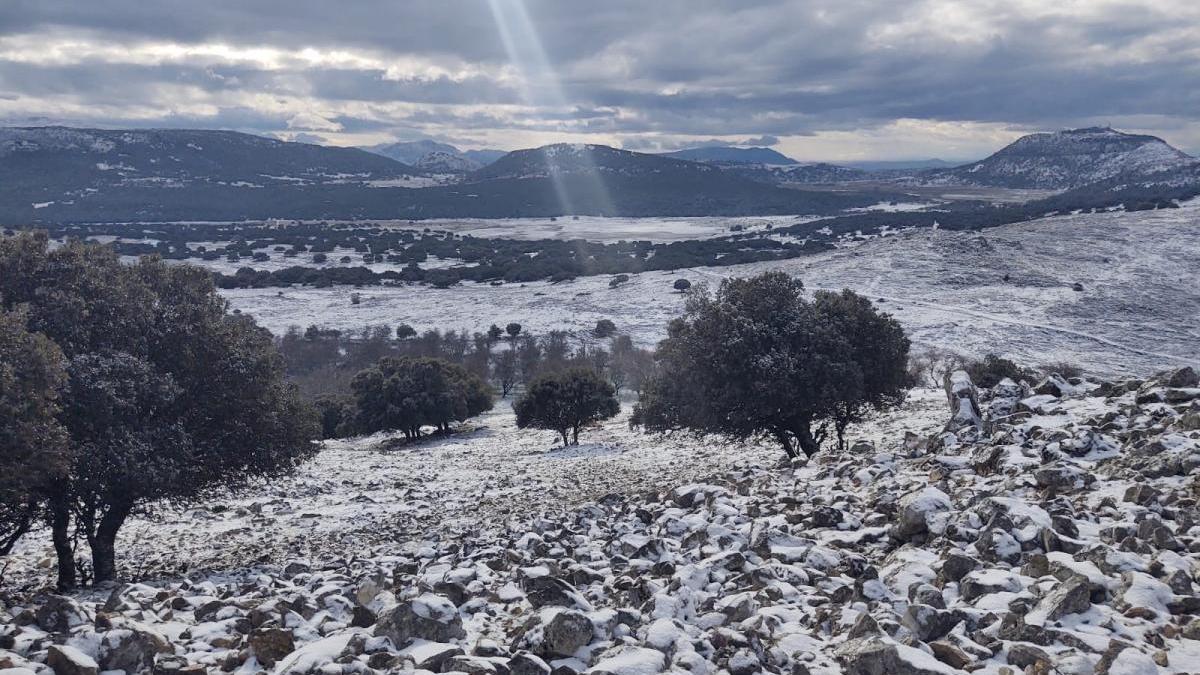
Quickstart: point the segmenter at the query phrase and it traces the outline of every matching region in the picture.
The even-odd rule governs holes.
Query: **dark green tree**
[[[570,443],[578,444],[579,431],[585,426],[615,416],[620,410],[614,387],[594,371],[586,368],[573,368],[541,375],[528,385],[524,394],[514,405],[517,428],[535,428],[555,431],[560,435],[565,446]]]
[[[688,291],[691,287],[691,283],[689,280],[682,278],[676,280],[673,284],[673,288],[677,291],[681,293]]]
[[[449,431],[451,422],[466,420],[492,408],[492,391],[482,380],[462,367],[437,358],[388,357],[355,375],[351,383],[354,401],[356,430],[361,433],[398,430],[410,439],[420,438],[422,426],[432,426],[443,433]]]
[[[910,343],[898,322],[888,315],[879,313],[868,299],[846,289],[839,293],[824,291],[814,292],[812,305],[817,321],[833,327],[834,332],[845,339],[838,342],[844,351],[837,357],[848,364],[834,400],[831,416],[839,450],[846,449],[845,432],[850,424],[862,422],[871,412],[899,405],[905,400],[910,382],[908,375],[908,357]]]
[[[29,326],[57,343],[68,362],[68,379],[59,416],[68,433],[72,461],[66,478],[46,487],[41,496],[49,513],[59,564],[60,586],[74,585],[74,553],[58,545],[70,539],[70,525],[89,543],[96,582],[112,579],[116,573],[115,537],[130,513],[159,500],[185,502],[244,485],[251,479],[281,475],[315,452],[316,421],[312,411],[284,379],[284,364],[269,333],[244,316],[231,313],[205,270],[187,266],[168,266],[156,259],[145,258],[135,265],[123,265],[109,248],[75,242],[51,251],[44,236],[21,235],[0,240],[0,297],[6,307],[27,306]]]
[[[70,465],[66,434],[57,418],[59,411],[59,392],[66,380],[63,355],[56,345],[43,335],[27,331],[24,313],[0,311],[0,468],[0,555],[6,555],[17,541],[36,522],[41,493],[48,485],[65,478]]]
[[[873,309],[864,309],[852,293],[811,303],[804,298],[802,282],[776,271],[751,278],[725,280],[714,296],[703,289],[689,295],[684,316],[672,321],[657,354],[659,368],[644,389],[631,421],[651,430],[690,429],[745,438],[764,435],[775,439],[791,457],[818,452],[831,424],[841,417],[854,419],[864,406],[885,405],[893,399],[890,394],[867,397],[864,370],[880,365],[862,355],[886,342],[887,350],[881,358],[898,360],[895,367],[904,372],[908,344],[895,322],[887,317],[872,318]],[[885,328],[883,336],[849,333],[850,327]],[[867,313],[867,318],[839,319],[847,307]]]
[[[616,327],[613,321],[609,319],[599,319],[596,324],[593,330],[593,335],[597,338],[607,338],[613,336],[616,332]]]
[[[520,323],[512,322],[507,324],[505,330],[510,338],[515,338],[521,334],[522,329],[522,325]]]

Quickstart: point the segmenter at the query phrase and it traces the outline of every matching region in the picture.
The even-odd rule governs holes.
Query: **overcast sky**
[[[560,141],[584,141],[642,150],[672,149],[711,142],[770,145],[800,160],[978,158],[1028,131],[1099,125],[1157,134],[1188,151],[1200,151],[1200,2],[1193,0],[587,0],[1,0],[0,5],[0,124],[223,128],[345,146],[431,137],[467,148],[518,148]]]

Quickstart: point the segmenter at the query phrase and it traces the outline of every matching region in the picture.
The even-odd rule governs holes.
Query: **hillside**
[[[854,428],[854,442],[846,452],[823,451],[809,461],[779,462],[779,450],[682,433],[648,436],[629,430],[627,413],[590,431],[587,443],[550,449],[548,434],[518,430],[504,406],[478,420],[479,426],[405,452],[390,451],[388,434],[329,442],[314,461],[249,493],[136,516],[121,541],[132,583],[74,596],[36,595],[50,571],[37,564],[51,545],[44,530],[24,540],[9,564],[17,596],[8,634],[13,667],[59,672],[146,671],[156,661],[179,672],[264,671],[285,675],[376,671],[620,675],[660,673],[884,673],[937,675],[961,673],[1189,673],[1200,656],[1193,493],[1200,446],[1195,437],[1199,377],[1185,367],[1150,378],[1109,382],[1058,378],[978,388],[958,377],[952,390],[916,389],[904,406]]]
[[[1129,134],[1106,128],[1095,127],[1056,132],[1031,134],[1023,137],[983,160],[951,169],[933,171],[920,175],[924,181],[1012,188],[1067,189],[1117,178],[1135,180],[1139,177],[1192,165],[1198,161],[1154,136]]]
[[[705,147],[686,149],[667,153],[663,153],[664,156],[691,161],[724,163],[751,164],[784,165],[799,164],[796,160],[786,156],[773,149],[762,147],[709,146]]]
[[[130,130],[79,129],[60,127],[30,127],[22,128],[0,128],[0,179],[6,191],[14,183],[47,193],[113,186],[157,185],[178,188],[198,183],[267,185],[274,184],[338,183],[350,180],[391,179],[420,174],[410,166],[357,149],[332,147],[284,141],[231,131],[170,129]]]
[[[673,215],[793,214],[828,213],[869,203],[881,194],[829,193],[790,190],[763,183],[713,165],[595,145],[557,144],[534,149],[511,152],[494,163],[467,176],[465,188],[482,198],[503,198],[507,193],[516,192],[545,200],[566,200],[577,213],[622,215],[651,214],[655,204],[670,204]]]
[[[444,153],[452,155],[459,155],[458,149],[451,145],[425,139],[416,141],[387,143],[363,148],[364,150],[387,157],[406,164],[415,165],[423,158],[433,153]]]
[[[56,128],[20,128],[0,130],[0,223],[172,221],[203,220],[375,218],[382,219],[545,217],[573,214],[639,216],[825,214],[873,203],[889,195],[797,192],[757,183],[703,164],[597,146],[556,146],[509,153],[493,164],[465,175],[469,185],[446,185],[443,174],[475,166],[457,155],[431,153],[419,169],[363,150],[293,143],[233,132],[172,130],[120,131]]]
[[[503,151],[486,149],[462,151],[452,145],[426,139],[416,141],[388,143],[363,148],[366,150],[413,166],[428,167],[434,172],[465,173],[487,165],[507,153]]]

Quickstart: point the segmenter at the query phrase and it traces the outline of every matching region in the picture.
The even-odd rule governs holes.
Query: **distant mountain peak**
[[[983,160],[951,169],[934,172],[928,176],[935,181],[1015,188],[1068,189],[1121,176],[1137,177],[1174,169],[1194,163],[1195,159],[1154,136],[1126,133],[1107,127],[1089,127],[1031,134],[1022,137]]]

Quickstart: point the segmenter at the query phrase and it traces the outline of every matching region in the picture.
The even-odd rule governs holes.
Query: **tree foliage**
[[[585,426],[615,416],[620,410],[614,387],[598,375],[594,370],[585,368],[571,368],[565,370],[544,374],[533,381],[527,388],[524,395],[513,405],[518,428],[536,428],[556,431],[562,438],[564,445],[571,443],[578,444],[579,431]]]
[[[632,421],[654,431],[684,428],[744,438],[765,435],[777,441],[791,457],[799,450],[810,456],[819,450],[831,424],[839,431],[866,413],[903,399],[908,343],[895,319],[877,313],[867,301],[850,292],[820,294],[811,302],[804,297],[802,282],[777,271],[750,278],[725,280],[714,296],[703,288],[689,295],[684,316],[672,321],[658,351],[659,370],[646,385]]]
[[[374,366],[359,372],[351,382],[355,412],[354,429],[362,434],[388,430],[399,430],[408,438],[419,438],[423,426],[432,426],[441,431],[448,431],[452,422],[463,421],[492,408],[492,392],[485,382],[461,366],[436,358],[385,357]]]
[[[5,555],[22,535],[30,529],[36,519],[39,491],[65,476],[70,465],[66,435],[57,418],[59,391],[67,379],[61,350],[43,335],[27,331],[24,313],[0,311],[0,468],[0,555]]]
[[[213,286],[211,275],[195,267],[167,265],[149,257],[134,265],[123,265],[109,248],[75,242],[51,251],[44,236],[22,235],[0,240],[0,297],[5,308],[26,307],[29,329],[44,333],[64,353],[67,377],[58,418],[67,431],[71,462],[65,478],[44,487],[38,495],[49,515],[59,562],[60,586],[75,584],[71,527],[89,543],[96,582],[115,576],[115,536],[133,510],[160,499],[186,501],[241,485],[253,478],[281,475],[314,452],[315,416],[283,378],[283,363],[269,333],[244,316],[232,314]]]

